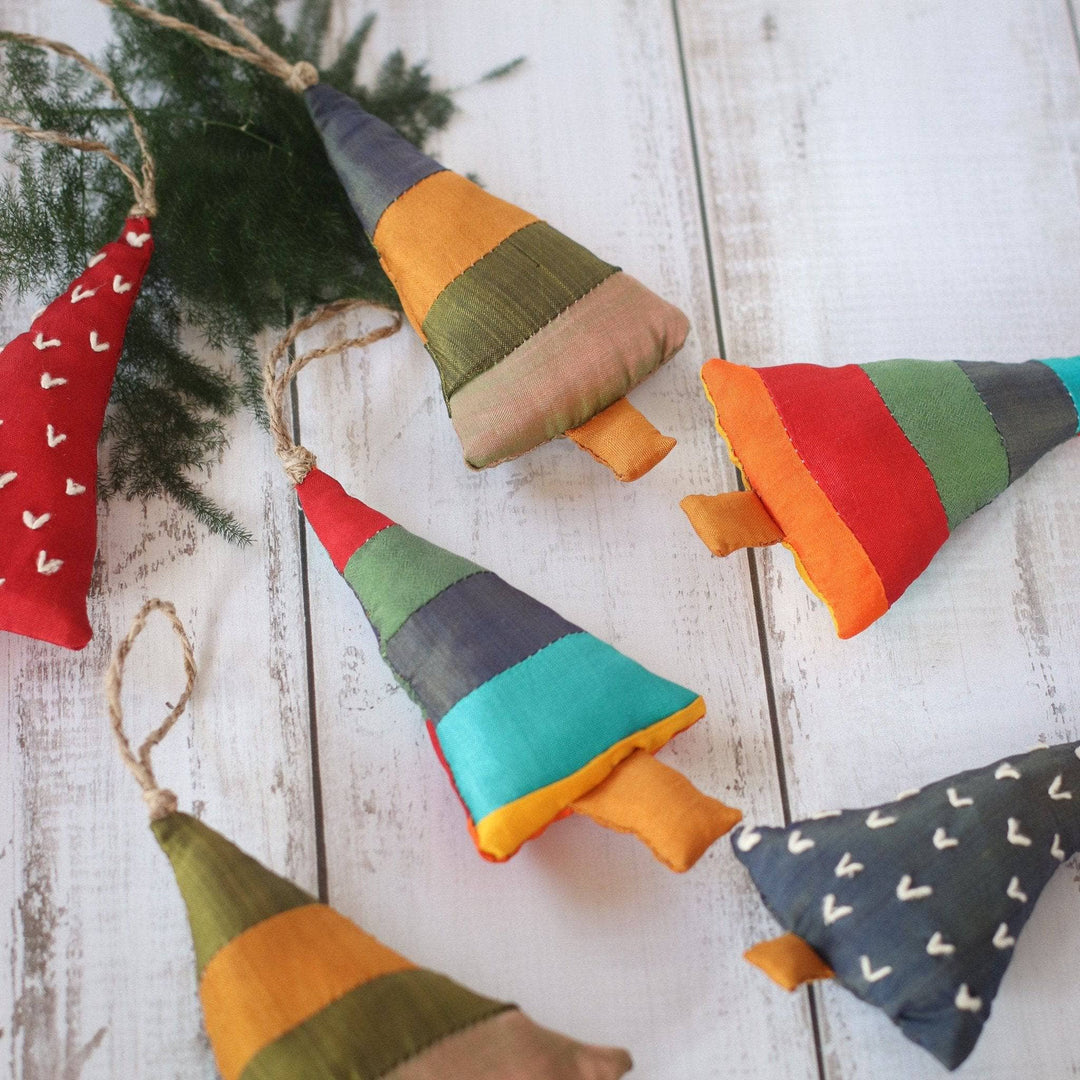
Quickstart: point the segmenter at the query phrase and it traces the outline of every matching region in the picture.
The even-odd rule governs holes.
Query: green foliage
[[[302,100],[275,78],[177,34],[116,10],[104,66],[136,106],[158,166],[159,216],[154,224],[155,254],[131,320],[106,423],[102,493],[129,497],[169,496],[228,539],[245,543],[251,536],[230,514],[207,499],[190,477],[219,458],[226,444],[224,420],[242,406],[262,415],[256,335],[330,300],[358,296],[397,306],[398,300],[331,167]],[[0,187],[0,300],[5,294],[52,296],[64,290],[96,248],[116,237],[133,198],[117,169],[100,157],[17,139],[6,157],[12,168]],[[0,113],[22,122],[108,143],[131,163],[139,160],[124,112],[72,62],[51,60],[35,49],[9,44],[0,53]],[[320,74],[323,81],[352,96],[418,145],[448,122],[454,107],[448,94],[434,89],[425,70],[396,51],[384,60],[371,86],[357,83],[357,68],[373,23],[369,15]],[[274,50],[293,60],[322,57],[334,0],[303,0],[290,29],[280,14],[285,0],[237,0],[229,5]],[[221,35],[224,28],[198,0],[157,0],[158,9]],[[224,350],[216,362],[188,350],[180,335],[201,351]]]

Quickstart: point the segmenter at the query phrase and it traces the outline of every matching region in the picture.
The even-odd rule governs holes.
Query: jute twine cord
[[[220,51],[236,59],[243,60],[283,80],[289,88],[298,93],[319,82],[319,74],[314,65],[306,61],[292,63],[273,51],[238,17],[227,11],[218,0],[202,0],[202,3],[252,46],[248,48],[237,45],[194,25],[138,3],[134,0],[100,0],[107,6],[123,10],[163,27],[187,34],[206,46]]]
[[[65,43],[25,33],[4,30],[0,32],[0,40],[16,42],[53,51],[57,54],[72,59],[97,78],[126,112],[141,154],[141,179],[128,164],[121,159],[106,145],[100,141],[83,139],[55,131],[36,129],[5,117],[0,117],[0,128],[45,143],[50,143],[84,151],[100,153],[120,169],[131,185],[135,196],[135,203],[129,212],[131,216],[156,217],[158,210],[156,195],[156,168],[143,127],[139,122],[130,103],[103,69],[83,54]]]
[[[105,693],[113,733],[122,759],[142,789],[152,821],[166,817],[177,810],[177,798],[173,792],[159,787],[151,765],[151,751],[168,733],[183,712],[192,693],[197,673],[191,642],[172,602],[154,598],[147,601],[136,615],[126,636],[117,647],[105,677]],[[125,661],[153,611],[161,611],[169,621],[181,644],[186,680],[184,691],[163,722],[149,734],[135,754],[124,731],[121,698]]]
[[[293,484],[298,486],[317,464],[315,455],[294,441],[284,418],[284,399],[286,390],[294,377],[313,360],[357,347],[365,347],[395,334],[402,325],[402,312],[368,300],[350,299],[330,303],[295,321],[272,349],[265,362],[263,372],[263,391],[276,452]],[[386,311],[392,315],[391,322],[364,335],[317,348],[294,358],[279,375],[278,368],[282,359],[300,334],[326,320],[361,308]]]

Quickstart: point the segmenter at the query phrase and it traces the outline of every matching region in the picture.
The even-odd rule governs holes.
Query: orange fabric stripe
[[[229,942],[208,962],[199,989],[205,1015],[206,1026],[223,1080],[238,1080],[246,1066],[260,1050],[356,987],[381,975],[413,968],[413,964],[386,947],[325,904],[312,904],[280,913],[253,926]]]
[[[373,239],[385,270],[398,292],[407,317],[423,340],[422,324],[435,298],[452,281],[513,233],[538,219],[533,215],[488,193],[459,174],[445,169],[423,179],[390,204],[379,219]]]
[[[696,532],[712,553],[720,557],[748,547],[768,546],[784,540],[783,532],[771,516],[756,493],[749,491],[737,491],[712,495],[689,495],[684,497],[679,504]]]
[[[785,535],[784,545],[794,553],[800,571],[811,588],[829,607],[840,638],[852,637],[886,612],[889,606],[882,581],[862,546],[805,467],[789,439],[760,375],[753,369],[714,358],[703,367],[701,375],[704,388],[716,412],[718,430],[728,443],[731,457]]]
[[[625,482],[636,480],[649,471],[665,457],[676,444],[676,440],[659,432],[626,398],[620,398],[579,427],[567,430],[566,436],[604,465],[610,468],[617,478]]]

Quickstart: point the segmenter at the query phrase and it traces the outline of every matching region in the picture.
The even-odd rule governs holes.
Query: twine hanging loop
[[[317,465],[317,459],[311,451],[295,442],[284,417],[284,402],[285,392],[292,379],[313,360],[357,347],[365,347],[397,333],[403,323],[401,312],[371,301],[350,298],[328,304],[295,321],[276,344],[267,357],[263,371],[263,389],[275,451],[292,483],[298,486]],[[390,322],[362,336],[339,341],[310,351],[292,359],[279,375],[278,366],[300,334],[326,320],[362,308],[387,311],[393,317]]]
[[[197,671],[190,639],[172,603],[155,598],[147,601],[136,615],[127,634],[117,647],[105,677],[105,695],[111,726],[121,758],[140,786],[152,821],[159,820],[177,811],[177,798],[173,792],[159,787],[151,763],[151,751],[165,737],[184,711],[194,687]],[[124,665],[133,645],[154,611],[161,611],[169,621],[181,644],[186,683],[182,694],[162,723],[150,732],[137,751],[133,751],[123,727],[122,693]]]

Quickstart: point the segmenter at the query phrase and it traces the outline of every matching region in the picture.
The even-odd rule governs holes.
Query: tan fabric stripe
[[[626,273],[614,273],[496,365],[461,388],[449,401],[451,417],[462,444],[467,464],[480,469],[518,455],[583,423],[624,395],[682,347],[689,326],[685,316]]]
[[[385,1074],[382,1080],[446,1080],[457,1077],[467,1077],[471,1080],[616,1080],[630,1070],[632,1062],[625,1050],[589,1046],[540,1027],[513,1008],[444,1039],[422,1053]]]
[[[422,324],[435,298],[453,280],[502,242],[511,233],[537,220],[535,216],[488,193],[456,172],[443,171],[424,178],[389,205],[380,218],[373,239],[383,266],[397,290],[410,322],[423,339]]]
[[[385,974],[415,967],[326,905],[313,904],[277,914],[247,929],[218,952],[207,965],[199,988],[207,1029],[223,1080],[238,1080],[246,1065],[260,1050],[359,985]]]

